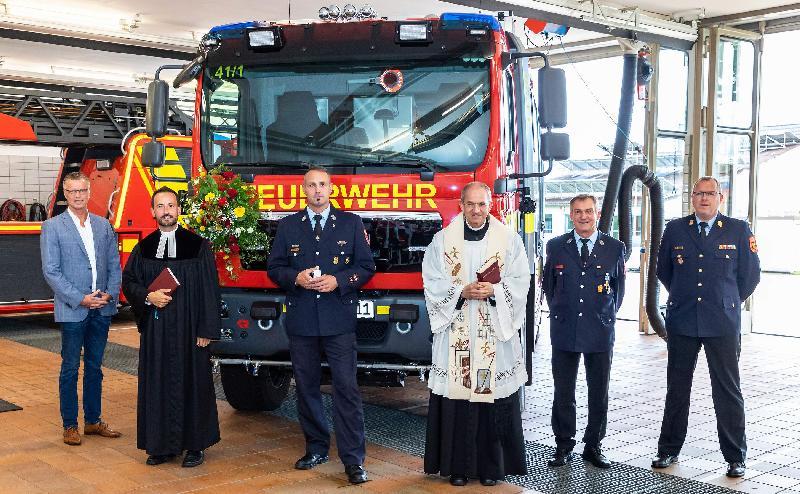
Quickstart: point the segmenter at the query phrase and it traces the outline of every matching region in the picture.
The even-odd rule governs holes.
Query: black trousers
[[[564,351],[552,348],[552,370],[554,382],[554,397],[551,422],[558,450],[570,451],[575,447],[576,421],[576,402],[575,397],[576,383],[581,353]],[[587,447],[598,447],[606,433],[610,371],[614,351],[583,354],[588,390],[588,423],[582,439]]]
[[[330,446],[330,436],[320,390],[322,353],[324,352],[331,370],[333,389],[334,422],[338,454],[343,464],[363,464],[365,456],[365,439],[362,401],[356,378],[356,336],[354,332],[340,335],[315,337],[297,336],[289,336],[289,346],[297,392],[299,421],[305,437],[307,453],[327,454]]]
[[[686,437],[690,405],[690,396],[694,371],[696,367],[700,346],[704,348],[708,364],[720,447],[726,462],[744,462],[746,454],[745,419],[744,402],[741,392],[738,362],[741,346],[741,338],[739,334],[729,336],[701,338],[670,334],[667,342],[668,350],[667,390],[664,413],[658,447],[659,453],[678,455]]]

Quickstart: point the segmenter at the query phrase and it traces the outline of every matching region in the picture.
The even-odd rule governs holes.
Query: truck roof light
[[[440,18],[441,26],[442,29],[463,29],[467,30],[474,29],[488,29],[494,31],[500,31],[501,27],[499,22],[494,16],[483,14],[449,13],[443,13]]]
[[[346,4],[343,9],[342,13],[342,17],[347,20],[353,19],[358,13],[358,11],[354,5],[350,4]]]
[[[283,41],[281,35],[281,31],[279,27],[268,27],[270,28],[252,29],[247,31],[248,43],[249,48],[256,50],[277,50],[283,47]]]
[[[330,19],[330,9],[324,6],[319,9],[318,14],[320,19],[322,20],[326,20]]]
[[[375,9],[368,5],[365,5],[360,8],[357,16],[363,19],[373,18],[377,15]]]
[[[341,10],[338,6],[334,5],[332,5],[328,7],[329,13],[329,19],[334,21],[339,19],[341,15]]]
[[[427,22],[398,22],[396,29],[396,42],[403,43],[428,43],[432,41],[430,24]]]

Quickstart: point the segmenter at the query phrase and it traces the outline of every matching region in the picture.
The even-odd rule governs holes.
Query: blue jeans
[[[62,361],[59,379],[60,409],[64,428],[77,426],[78,405],[77,384],[81,353],[83,348],[84,361],[83,398],[84,422],[92,424],[99,422],[101,414],[101,398],[103,374],[101,368],[111,317],[101,315],[99,310],[93,308],[82,322],[62,322],[62,347],[61,351]]]

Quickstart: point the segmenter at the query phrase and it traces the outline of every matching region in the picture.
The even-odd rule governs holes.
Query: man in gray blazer
[[[44,222],[42,226],[40,244],[44,278],[54,291],[54,319],[62,326],[62,362],[59,379],[60,409],[64,428],[63,439],[67,445],[80,445],[81,441],[77,420],[78,412],[77,379],[82,348],[84,356],[83,400],[84,418],[84,434],[115,438],[121,435],[101,420],[102,361],[111,319],[117,311],[117,302],[121,281],[121,269],[116,235],[108,220],[88,212],[90,182],[88,178],[78,171],[64,176],[63,187],[68,206],[65,212]]]

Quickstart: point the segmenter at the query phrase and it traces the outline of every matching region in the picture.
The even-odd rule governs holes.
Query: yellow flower
[[[204,231],[206,230],[205,226],[200,226],[200,231]]]
[[[216,198],[215,194],[212,192],[210,192],[206,194],[204,198],[205,201],[210,201]]]
[[[241,206],[239,206],[234,209],[234,214],[237,218],[241,218],[245,213],[245,208]]]

